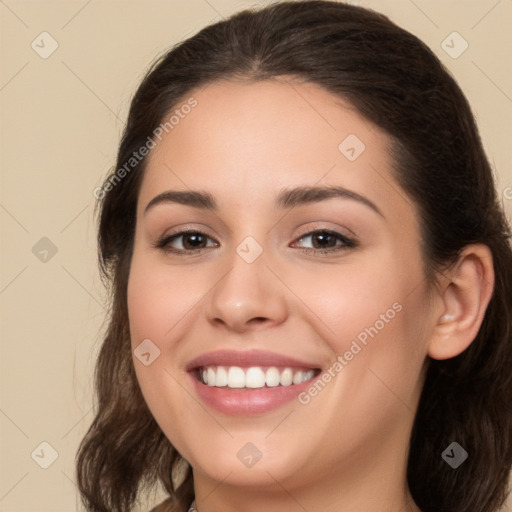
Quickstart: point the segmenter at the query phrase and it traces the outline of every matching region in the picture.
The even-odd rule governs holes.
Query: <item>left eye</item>
[[[301,236],[298,240],[305,240],[309,239],[313,246],[312,248],[304,247],[305,252],[317,252],[324,253],[346,249],[356,245],[355,241],[340,233],[330,230],[316,230]],[[339,241],[342,243],[337,243]]]
[[[203,232],[190,230],[179,232],[163,238],[158,242],[156,246],[164,251],[179,254],[189,254],[195,252],[197,253],[204,249],[218,246],[218,242],[207,243],[213,239]],[[305,252],[310,253],[326,253],[338,251],[356,246],[356,242],[344,235],[338,232],[330,230],[316,230],[301,236],[296,240],[310,240],[314,247],[305,247],[301,244],[297,245]],[[179,242],[180,247],[176,247],[176,242]]]

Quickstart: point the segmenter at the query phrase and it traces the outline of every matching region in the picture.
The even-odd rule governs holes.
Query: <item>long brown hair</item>
[[[421,235],[428,279],[434,280],[436,271],[453,262],[466,244],[485,243],[492,251],[496,280],[493,295],[477,337],[467,350],[453,359],[430,362],[411,437],[407,477],[411,494],[423,512],[496,512],[506,499],[512,455],[512,254],[509,228],[496,194],[492,175],[469,104],[453,78],[424,43],[380,14],[364,8],[331,1],[280,2],[256,11],[247,10],[207,27],[170,50],[152,66],[133,98],[113,174],[107,177],[100,196],[99,253],[101,269],[112,290],[111,318],[96,367],[97,413],[77,453],[77,477],[82,499],[88,511],[129,512],[142,490],[160,482],[170,495],[168,510],[184,511],[193,498],[193,477],[188,471],[183,484],[175,488],[171,472],[182,459],[148,411],[137,382],[132,361],[126,294],[134,236],[136,203],[146,158],[127,169],[126,162],[152,137],[157,126],[196,88],[226,77],[254,81],[289,75],[316,84],[350,102],[367,119],[384,129],[391,139],[397,181],[416,206],[421,218]],[[455,440],[470,453],[468,460],[455,471],[441,459],[441,453]]]

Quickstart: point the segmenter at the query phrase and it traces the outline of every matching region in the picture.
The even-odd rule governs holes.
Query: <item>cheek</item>
[[[150,259],[146,259],[135,252],[132,262],[128,287],[128,308],[132,345],[146,338],[154,339],[157,344],[176,338],[175,332],[180,332],[180,325],[198,304],[206,290],[208,286],[193,271],[180,269],[176,266],[157,264]]]
[[[341,364],[332,369],[335,375],[344,375],[334,384],[340,387],[340,393],[367,397],[359,403],[377,403],[384,398],[394,398],[388,387],[401,395],[403,390],[405,400],[415,401],[410,390],[415,390],[426,354],[426,343],[428,332],[426,323],[428,302],[425,282],[421,264],[415,265],[409,262],[417,260],[397,257],[396,253],[382,253],[368,261],[359,260],[357,270],[349,266],[326,269],[316,272],[313,277],[306,272],[296,278],[292,288],[308,307],[303,311],[311,310],[308,314],[317,327],[316,332],[321,334],[323,342],[330,347],[333,365],[336,360]]]
[[[310,316],[321,329],[329,343],[338,353],[348,349],[351,340],[361,334],[360,339],[364,342],[366,330],[374,331],[375,324],[378,331],[383,331],[396,318],[401,303],[409,290],[407,283],[411,277],[393,267],[392,256],[380,255],[380,258],[362,260],[354,264],[321,267],[305,269],[299,273],[295,270],[289,277],[292,288],[297,296],[310,311]]]
[[[134,351],[133,362],[138,383],[145,401],[153,417],[165,434],[184,455],[189,455],[186,441],[186,433],[175,418],[187,417],[196,404],[184,390],[183,385],[179,383],[181,376],[172,363],[176,357],[176,351],[181,337],[185,336],[191,325],[187,324],[193,303],[200,295],[185,282],[177,278],[177,272],[171,268],[153,265],[135,251],[133,256],[127,293],[129,319],[132,350]],[[136,350],[143,340],[148,339],[158,347],[159,355],[147,366],[136,357]],[[196,417],[200,412],[193,410]]]
[[[371,264],[359,266],[357,271],[319,274],[298,292],[314,311],[318,330],[333,353],[330,371],[324,372],[326,387],[310,387],[302,403],[307,405],[309,418],[324,417],[324,437],[331,439],[330,449],[343,451],[343,446],[358,446],[363,435],[379,443],[382,439],[380,432],[384,425],[389,429],[415,408],[421,388],[422,368],[426,356],[425,343],[427,332],[423,327],[427,297],[426,287],[420,266],[413,268],[391,258],[380,258]],[[337,438],[331,432],[342,432],[344,436]]]
[[[170,393],[173,396],[179,396],[175,388],[175,382],[169,374],[168,361],[167,356],[177,338],[176,334],[182,327],[180,320],[184,319],[191,307],[189,299],[191,290],[173,276],[173,272],[164,266],[157,266],[136,248],[133,254],[127,291],[127,302],[132,351],[134,351],[133,359],[136,373],[141,389],[150,409],[157,407],[160,398]],[[144,352],[150,352],[150,364],[144,365],[144,358],[137,357],[141,343],[147,344],[147,340],[151,341]]]

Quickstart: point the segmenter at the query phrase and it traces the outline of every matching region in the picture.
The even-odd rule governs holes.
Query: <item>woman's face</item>
[[[357,479],[362,475],[382,476],[403,471],[410,431],[421,387],[432,313],[422,262],[419,228],[414,206],[394,179],[386,135],[339,99],[315,85],[270,81],[246,83],[222,81],[193,92],[197,105],[179,119],[151,152],[139,196],[134,249],[128,288],[129,317],[135,369],[145,400],[163,432],[194,468],[195,477],[235,484],[264,487],[278,482],[288,490],[329,478]]]

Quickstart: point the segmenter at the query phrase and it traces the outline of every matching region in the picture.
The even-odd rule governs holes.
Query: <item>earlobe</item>
[[[442,312],[438,318],[428,345],[428,355],[435,359],[446,359],[454,357],[463,352],[474,340],[483,321],[484,315],[491,298],[494,285],[494,274],[491,250],[483,244],[473,244],[466,247],[456,262],[445,275],[445,282],[439,292],[439,299],[441,303]]]

